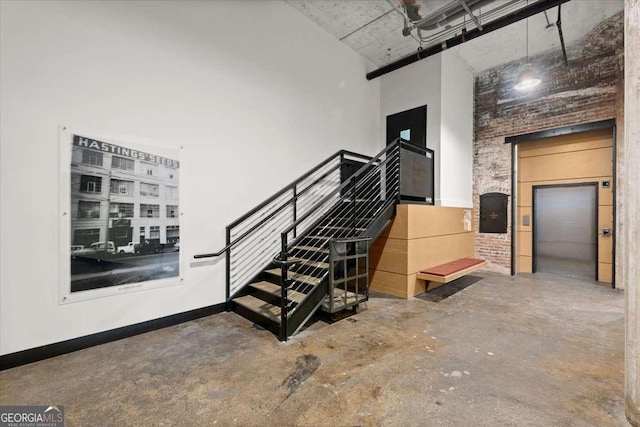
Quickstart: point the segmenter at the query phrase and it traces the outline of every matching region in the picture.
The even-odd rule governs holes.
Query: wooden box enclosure
[[[390,227],[375,241],[370,251],[370,290],[406,298],[425,292],[425,281],[416,279],[416,274],[421,270],[462,258],[473,257],[475,251],[471,215],[471,209],[423,205],[406,204],[397,206],[397,215]]]

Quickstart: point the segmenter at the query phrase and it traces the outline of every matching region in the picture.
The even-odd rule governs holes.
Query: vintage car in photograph
[[[160,243],[153,242],[148,240],[146,240],[139,244],[135,245],[135,254],[147,254],[158,253],[162,251],[163,247]]]

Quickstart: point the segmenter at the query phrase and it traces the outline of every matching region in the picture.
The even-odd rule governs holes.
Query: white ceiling
[[[415,52],[419,45],[415,38],[402,36],[404,18],[390,4],[387,0],[286,0],[292,7],[362,55],[377,66],[382,66]],[[502,64],[525,57],[526,42],[526,22],[524,20],[474,39],[451,49],[465,61],[472,72],[478,73]],[[624,0],[572,0],[562,5],[562,27],[566,45],[570,44],[585,35],[599,23],[624,9]],[[560,43],[557,28],[553,25],[548,27],[544,13],[529,18],[529,54],[533,55],[552,49],[559,49]],[[424,16],[453,0],[418,0],[421,15]],[[547,10],[549,21],[554,24],[557,19],[558,7]],[[526,6],[526,0],[522,0],[512,7],[519,8]],[[489,7],[507,3],[507,0],[498,0]],[[397,5],[400,0],[389,0]],[[473,24],[469,23],[468,30],[474,28]]]

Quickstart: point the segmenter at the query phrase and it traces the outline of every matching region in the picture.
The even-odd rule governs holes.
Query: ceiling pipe
[[[445,50],[504,27],[549,9],[560,5],[570,0],[541,0],[510,14],[484,24],[482,32],[477,28],[466,32],[430,47],[423,49],[368,73],[366,75],[367,80],[371,80],[421,60],[439,53]]]
[[[565,43],[563,35],[561,19],[561,5],[558,5],[558,16],[556,24],[556,26],[558,29],[561,46],[565,64],[565,66],[569,66],[568,60]]]
[[[481,31],[483,30],[483,28],[478,18],[474,15],[472,10],[469,7],[465,1],[466,0],[459,0],[460,3],[464,9],[470,17],[476,26],[477,29]]]
[[[386,12],[366,23],[357,28],[339,39],[339,41],[342,41],[359,31],[361,30],[389,14],[394,11],[394,9],[390,9],[390,10]]]
[[[469,21],[463,20],[462,21],[452,25],[447,25],[444,30],[438,31],[440,32],[424,35],[419,30],[421,46],[425,45],[429,46],[439,40],[441,41],[454,36],[460,32],[464,32],[468,30],[467,25]],[[508,0],[499,6],[489,10],[485,10],[485,13],[478,13],[477,17],[480,22],[489,22],[514,10],[512,6],[521,2],[521,0]]]
[[[466,0],[465,4],[460,0],[455,0],[438,9],[415,21],[411,21],[411,25],[410,29],[418,28],[422,30],[434,30],[452,20],[459,18],[473,10],[483,6],[494,1],[495,0]]]

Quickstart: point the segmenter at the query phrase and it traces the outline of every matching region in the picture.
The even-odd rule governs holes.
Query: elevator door
[[[597,281],[597,184],[588,184],[557,186],[534,186],[534,216],[533,237],[534,241],[533,254],[533,272],[544,272]]]

